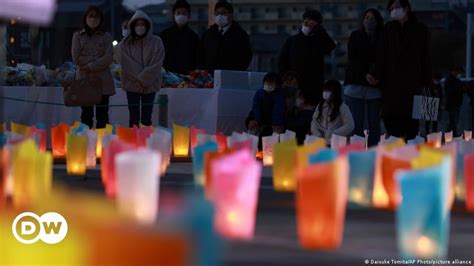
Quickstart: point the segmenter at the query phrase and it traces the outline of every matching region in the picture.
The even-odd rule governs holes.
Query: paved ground
[[[249,242],[225,242],[226,248],[222,258],[225,265],[243,265],[247,266],[268,265],[294,266],[301,265],[365,265],[365,260],[375,259],[382,260],[398,259],[398,255],[396,243],[395,218],[393,213],[385,211],[371,210],[347,210],[343,246],[336,251],[329,252],[304,250],[299,247],[296,234],[296,226],[293,194],[287,193],[274,193],[271,188],[271,170],[265,168],[261,186],[255,239]],[[449,259],[460,259],[474,261],[474,214],[469,214],[463,211],[458,205],[452,213],[449,255]],[[162,190],[181,191],[192,186],[191,164],[187,163],[172,164],[167,174],[162,180]],[[55,166],[55,182],[63,183],[76,189],[81,189],[103,193],[98,170],[89,171],[86,180],[82,177],[67,177],[63,165]]]

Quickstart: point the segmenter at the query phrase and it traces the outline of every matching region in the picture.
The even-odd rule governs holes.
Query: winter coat
[[[99,77],[102,82],[102,95],[115,95],[115,90],[114,83],[110,69],[113,59],[113,54],[112,37],[109,33],[101,31],[97,31],[90,36],[89,36],[84,28],[82,30],[74,33],[73,36],[71,52],[73,61],[77,65],[76,79],[82,79],[90,77]],[[80,70],[80,66],[85,66],[87,65],[91,71],[90,74]]]
[[[164,44],[166,53],[164,61],[164,68],[168,71],[188,75],[190,71],[193,71],[197,69],[197,52],[199,44],[199,37],[192,29],[187,26],[181,29],[175,24],[161,32],[160,36]]]
[[[162,78],[161,71],[165,54],[164,46],[160,37],[153,35],[153,22],[143,11],[138,10],[133,16],[128,25],[130,31],[131,33],[131,26],[137,19],[143,19],[149,22],[150,26],[145,37],[137,39],[131,34],[122,42],[120,49],[121,58],[120,62],[122,67],[122,87],[125,91],[146,94],[157,92],[161,87]]]
[[[457,110],[461,107],[463,100],[463,84],[461,80],[453,75],[454,74],[450,74],[449,77],[447,77],[445,81],[446,98],[446,110],[451,111]]]
[[[264,125],[279,126],[284,126],[285,103],[284,96],[278,89],[272,92],[267,92],[263,89],[259,89],[255,94],[253,101],[252,110],[250,115],[260,126]]]
[[[326,102],[322,102],[323,106],[322,113],[320,119],[318,119],[319,113],[319,104],[314,113],[311,125],[311,131],[312,135],[319,137],[325,138],[328,144],[329,143],[333,134],[341,136],[349,136],[353,133],[354,127],[354,123],[352,115],[349,108],[346,104],[342,103],[339,108],[340,114],[332,121],[330,121],[330,115],[333,108]]]
[[[205,31],[201,40],[198,53],[198,63],[200,69],[207,70],[213,73],[214,70],[227,70],[246,71],[248,68],[252,58],[252,50],[248,34],[242,29],[238,23],[232,22],[229,28],[222,36],[219,32],[219,27],[215,24]]]
[[[345,85],[350,84],[366,86],[371,86],[366,79],[366,75],[375,67],[376,59],[377,38],[380,38],[380,34],[372,39],[368,35],[365,30],[356,30],[351,33],[348,43],[348,64],[346,70]]]

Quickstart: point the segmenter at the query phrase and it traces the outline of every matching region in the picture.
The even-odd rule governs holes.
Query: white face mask
[[[122,35],[123,37],[127,37],[129,34],[129,30],[127,29],[122,29]]]
[[[312,29],[308,26],[302,25],[301,32],[302,30],[303,34],[308,35],[311,33]]]
[[[135,33],[139,36],[141,36],[145,34],[147,30],[145,26],[136,26],[135,29]]]
[[[218,15],[216,16],[215,17],[215,21],[217,25],[221,28],[222,28],[228,25],[229,21],[228,23],[228,17],[223,15]]]
[[[276,88],[272,85],[269,85],[265,84],[263,88],[265,91],[270,92],[274,91],[275,89]]]
[[[295,107],[297,108],[301,108],[303,107],[303,103],[304,103],[302,99],[301,98],[297,98],[295,102]]]
[[[175,22],[179,25],[183,25],[187,23],[188,21],[188,17],[185,15],[176,15],[175,18]]]
[[[396,20],[400,20],[404,18],[405,16],[405,12],[404,8],[399,7],[401,8],[396,8],[391,11],[391,18]]]
[[[324,100],[327,101],[329,101],[332,95],[331,91],[323,91],[323,95],[322,95]]]
[[[100,24],[100,19],[92,17],[87,17],[86,20],[87,26],[92,29],[93,29],[97,28]]]

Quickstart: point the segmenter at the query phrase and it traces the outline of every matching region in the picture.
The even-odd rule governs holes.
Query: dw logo
[[[41,217],[31,212],[25,212],[18,215],[14,220],[12,226],[12,232],[15,238],[20,242],[24,244],[32,244],[40,240],[48,244],[56,244],[62,241],[67,236],[68,226],[66,221],[63,216],[55,212],[49,212],[42,215]]]

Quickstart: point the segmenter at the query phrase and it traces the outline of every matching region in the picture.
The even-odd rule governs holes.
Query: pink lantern
[[[212,162],[211,170],[214,177],[212,180],[213,194],[212,200],[215,204],[216,212],[214,217],[215,227],[218,232],[225,237],[239,239],[252,239],[254,234],[258,196],[261,172],[261,165],[256,161],[248,150],[241,150],[218,159]]]
[[[106,194],[109,198],[115,198],[117,190],[117,182],[115,168],[115,159],[117,155],[123,152],[133,150],[135,147],[130,144],[116,140],[112,140],[107,147],[103,147],[104,149],[103,151],[102,166],[103,176],[103,182],[105,186]]]

